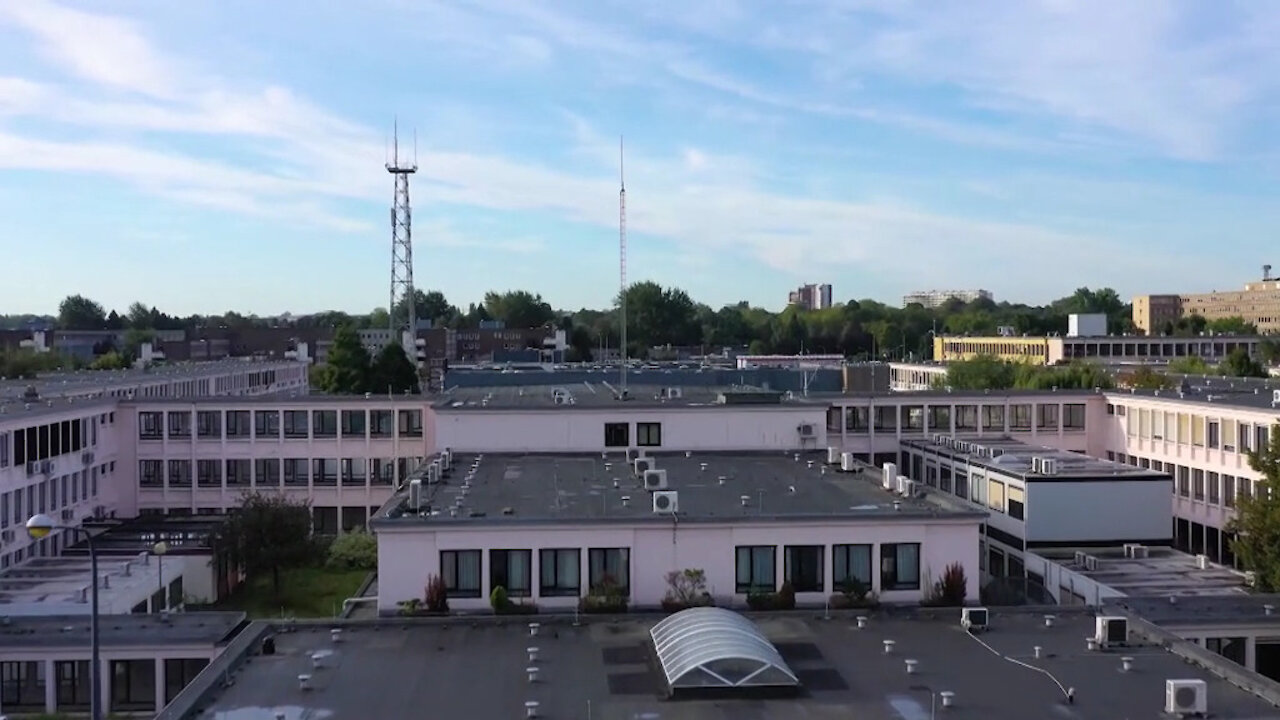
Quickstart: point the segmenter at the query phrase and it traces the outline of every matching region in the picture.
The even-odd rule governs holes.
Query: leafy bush
[[[759,611],[780,610],[791,610],[795,608],[796,601],[795,592],[790,582],[784,582],[778,592],[754,592],[747,595],[747,604],[750,609]]]
[[[433,574],[429,578],[425,591],[425,601],[428,611],[441,613],[449,611],[447,588],[442,578],[438,575]]]
[[[675,612],[692,607],[709,606],[714,604],[712,597],[706,590],[705,571],[701,569],[685,569],[668,572],[665,577],[668,589],[662,601],[662,608],[668,612]]]
[[[626,613],[628,606],[629,598],[619,583],[611,577],[606,575],[599,583],[591,588],[588,594],[582,597],[579,602],[579,610],[583,612],[607,614]]]
[[[505,587],[499,585],[494,587],[491,593],[490,602],[492,609],[496,612],[501,612],[507,608],[510,604],[510,602]]]
[[[327,566],[336,569],[367,570],[375,570],[377,566],[377,543],[375,538],[372,534],[362,531],[341,534],[333,540],[328,549]]]
[[[959,563],[953,563],[945,568],[942,576],[933,586],[926,604],[947,607],[956,607],[964,605],[967,594],[967,579],[963,566]]]

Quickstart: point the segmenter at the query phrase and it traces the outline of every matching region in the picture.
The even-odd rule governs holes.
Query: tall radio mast
[[[414,157],[412,162],[398,154],[398,120],[394,132],[391,156],[385,167],[395,178],[394,202],[390,212],[392,235],[392,261],[389,300],[389,327],[394,341],[399,341],[406,330],[412,339],[405,348],[410,360],[416,364],[416,336],[417,324],[413,270],[412,237],[412,215],[409,191],[409,177],[417,171],[416,152],[416,131],[414,138]]]
[[[619,205],[620,291],[620,355],[621,359],[620,382],[620,399],[628,399],[627,378],[628,373],[627,316],[627,251],[625,174],[623,140],[620,136],[620,182]]]

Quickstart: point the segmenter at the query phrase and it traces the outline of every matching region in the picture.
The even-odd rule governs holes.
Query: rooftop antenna
[[[621,359],[620,382],[620,399],[626,400],[628,395],[627,383],[628,367],[627,324],[627,264],[626,206],[624,152],[623,139],[620,135],[620,154],[619,235],[620,260],[620,318],[621,332],[620,355]]]
[[[1272,280],[1271,275],[1272,266],[1269,264],[1265,264],[1262,266],[1263,274],[1263,281],[1268,281]]]
[[[416,366],[416,327],[417,323],[413,271],[409,177],[417,171],[416,152],[416,129],[414,133],[414,159],[402,165],[398,150],[398,117],[393,127],[392,153],[390,161],[386,163],[386,170],[395,177],[394,199],[390,214],[392,230],[392,261],[389,300],[389,328],[393,341],[398,340],[397,331],[408,334],[409,343],[402,343],[411,362]]]

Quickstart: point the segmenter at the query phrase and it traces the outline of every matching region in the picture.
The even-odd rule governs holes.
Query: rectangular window
[[[933,405],[929,407],[929,427],[930,431],[937,431],[949,434],[952,430],[951,421],[951,410],[950,406],[939,406]]]
[[[595,588],[607,583],[615,584],[623,594],[629,596],[630,569],[629,564],[629,548],[592,548],[588,550],[589,566],[589,587]]]
[[[254,411],[254,437],[265,439],[278,439],[280,436],[280,416],[279,411]]]
[[[220,460],[200,459],[197,462],[197,484],[202,487],[220,487],[222,483],[222,463]]]
[[[226,437],[229,439],[246,439],[251,438],[250,411],[244,410],[233,410],[226,412]]]
[[[528,550],[490,550],[490,593],[496,587],[503,587],[509,597],[528,597],[531,593],[531,576],[532,552]]]
[[[338,426],[338,413],[334,410],[317,410],[312,412],[313,435],[317,438],[333,438],[337,436]]]
[[[850,433],[864,434],[868,432],[871,419],[870,408],[860,406],[844,408],[845,412],[845,430]]]
[[[955,429],[958,431],[973,431],[978,429],[978,406],[970,405],[961,405],[955,407]]]
[[[982,408],[982,429],[987,430],[1004,431],[1005,427],[1005,408],[1001,405],[984,405]]]
[[[1236,487],[1236,478],[1232,475],[1222,475],[1222,502],[1225,507],[1235,507]]]
[[[643,447],[657,447],[661,446],[661,423],[637,423],[637,445]]]
[[[394,417],[391,410],[372,410],[370,413],[370,428],[372,437],[391,437],[393,434],[393,425]]]
[[[1207,488],[1208,502],[1215,505],[1220,503],[1220,487],[1219,483],[1220,477],[1219,473],[1215,472],[1208,472],[1207,477]]]
[[[1057,429],[1059,426],[1059,416],[1060,406],[1056,404],[1039,404],[1037,407],[1037,422],[1036,427],[1039,429]]]
[[[163,461],[159,460],[139,460],[139,485],[145,487],[158,487],[163,485]]]
[[[139,434],[139,438],[153,440],[163,438],[163,413],[157,412],[138,412]]]
[[[580,563],[581,551],[577,548],[570,549],[540,549],[539,569],[540,573],[539,595],[545,597],[577,597],[581,592]]]
[[[775,566],[776,546],[738,546],[736,550],[736,593],[743,594],[773,592],[777,590],[776,570]]]
[[[823,555],[824,547],[820,545],[810,546],[785,546],[784,551],[784,582],[790,583],[793,592],[820,592],[824,590]]]
[[[1067,404],[1063,406],[1063,428],[1069,430],[1085,430],[1086,404]]]
[[[366,435],[366,412],[362,410],[355,411],[349,410],[343,410],[341,414],[341,433],[343,438],[364,438]]]
[[[191,465],[191,460],[180,460],[172,459],[168,461],[168,478],[170,487],[183,487],[190,486],[192,482]]]
[[[873,414],[874,430],[878,432],[894,432],[897,428],[897,416],[896,407],[891,405],[879,405],[874,407]]]
[[[1007,488],[1007,514],[1012,518],[1018,520],[1025,520],[1025,489],[1009,485]]]
[[[398,413],[398,424],[400,437],[422,437],[423,433],[422,414],[422,410],[400,410]]]
[[[275,488],[279,487],[281,478],[280,471],[280,459],[276,458],[260,458],[255,460],[254,471],[255,475],[254,482],[256,487],[268,487]]]
[[[843,592],[853,591],[862,592],[869,592],[873,589],[872,568],[872,544],[839,544],[832,547],[833,577],[833,585],[835,590]]]
[[[250,484],[251,476],[251,461],[248,459],[228,459],[226,462],[226,486],[245,486]]]
[[[923,431],[924,423],[924,408],[921,406],[902,406],[900,414],[901,419],[900,426],[903,432],[919,432]]]
[[[605,447],[630,447],[629,432],[629,424],[624,422],[622,423],[605,423],[604,428],[604,443]]]
[[[1018,404],[1010,406],[1009,421],[1009,429],[1015,431],[1029,431],[1032,426],[1032,410],[1033,406],[1029,404]]]
[[[1211,449],[1218,449],[1221,441],[1220,425],[1218,421],[1210,419],[1207,423],[1207,446]]]
[[[191,416],[189,412],[185,411],[171,411],[167,413],[168,431],[169,438],[181,439],[190,438],[191,434]]]
[[[288,410],[290,411],[284,411],[284,420],[283,425],[285,438],[306,439],[309,435],[309,415],[307,411]]]
[[[221,439],[222,431],[222,415],[220,411],[197,411],[197,427],[198,437],[204,439]]]
[[[449,598],[478,598],[482,596],[481,567],[482,554],[480,550],[446,550],[440,552],[441,576]]]
[[[920,543],[915,543],[881,544],[881,591],[906,590],[920,590]]]

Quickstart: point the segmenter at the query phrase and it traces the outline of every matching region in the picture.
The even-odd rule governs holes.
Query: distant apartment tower
[[[832,285],[828,283],[822,284],[806,284],[789,293],[788,305],[796,305],[806,310],[820,310],[832,307]]]
[[[970,303],[980,299],[993,300],[991,291],[980,289],[975,290],[939,290],[919,291],[907,294],[903,299],[903,306],[906,307],[914,303],[919,304],[927,308],[938,308],[953,299],[966,303]]]
[[[1133,298],[1132,320],[1135,327],[1146,334],[1161,334],[1170,323],[1175,323],[1181,318],[1198,315],[1208,320],[1217,320],[1236,316],[1256,326],[1260,333],[1280,332],[1280,280],[1271,275],[1271,265],[1263,265],[1262,280],[1245,283],[1244,290],[1193,294],[1142,295]]]

